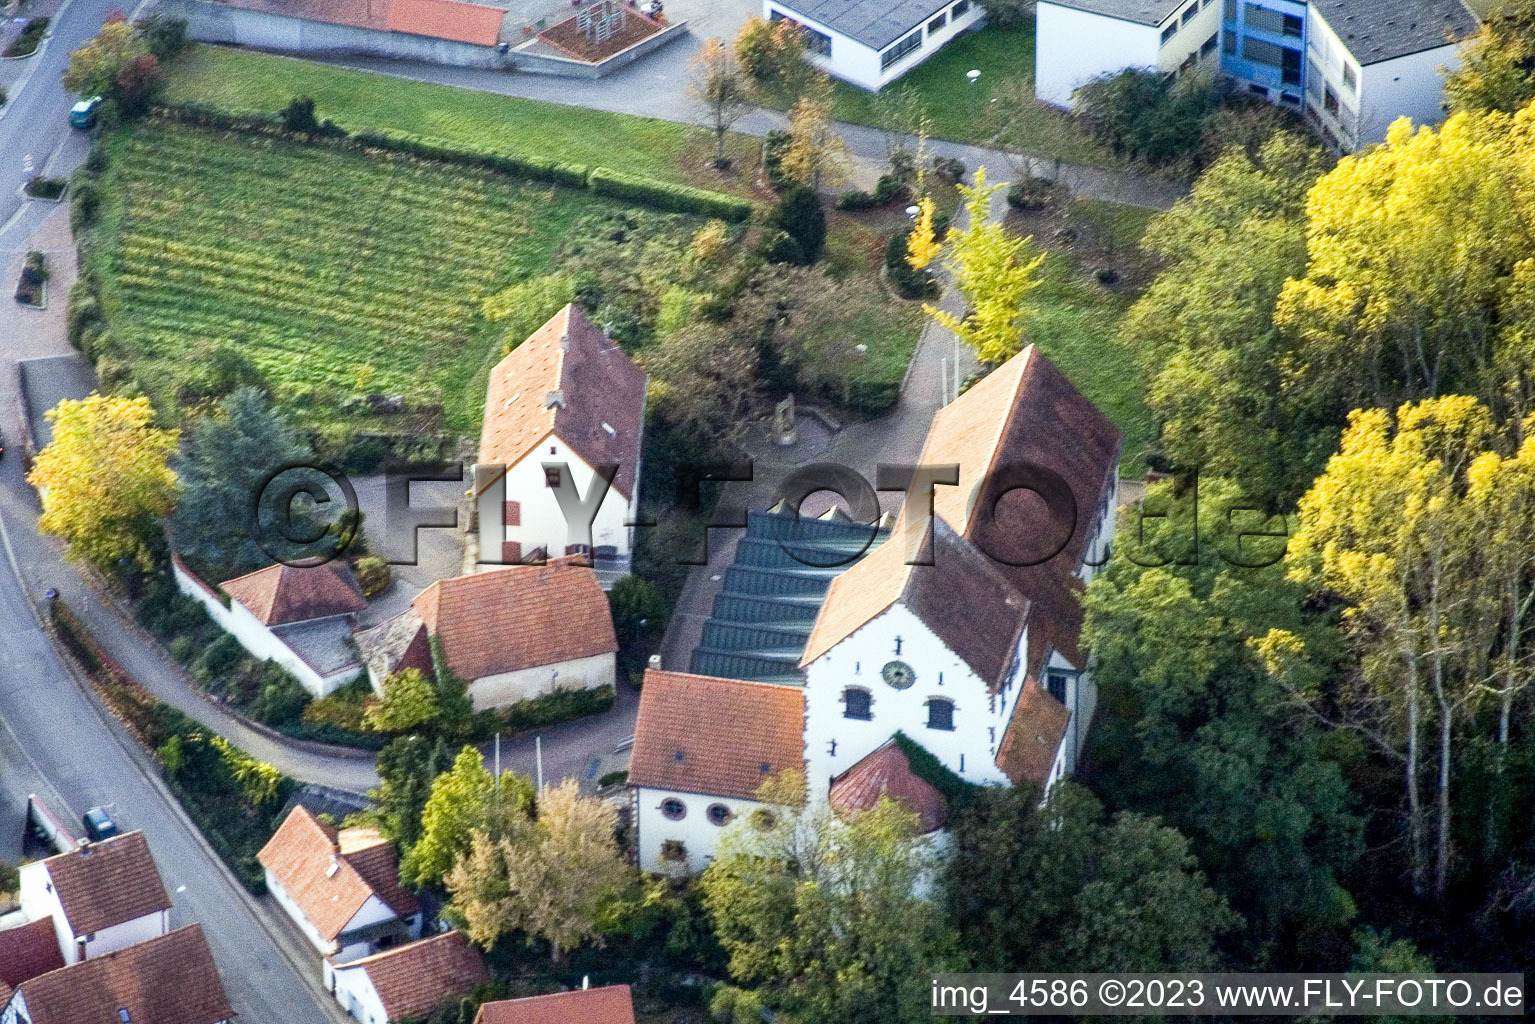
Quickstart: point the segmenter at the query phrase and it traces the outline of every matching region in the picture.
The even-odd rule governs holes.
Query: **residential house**
[[[52,921],[49,917],[0,930],[0,1007],[7,1002],[15,988],[23,982],[65,966]]]
[[[1168,74],[1186,73],[1198,69],[1218,72],[1220,65],[1221,6],[1218,0],[1039,0],[1036,10],[1035,94],[1042,101],[1067,108],[1076,90],[1096,78],[1130,68],[1153,70]]]
[[[984,7],[978,0],[763,0],[763,17],[775,23],[786,19],[802,26],[808,60],[830,75],[870,91],[876,91],[912,70],[957,36],[984,23]]]
[[[376,690],[386,676],[409,667],[433,673],[432,640],[438,641],[449,669],[465,682],[476,710],[500,707],[560,690],[591,689],[615,684],[617,644],[609,604],[594,571],[559,558],[541,566],[511,566],[437,582],[420,593],[406,611],[355,636]]]
[[[22,981],[0,1009],[0,1024],[225,1024],[234,1016],[200,925],[195,924]]]
[[[235,637],[254,658],[275,662],[290,673],[315,697],[323,697],[357,676],[363,668],[351,639],[357,616],[367,605],[346,563],[338,561],[308,567],[278,564],[220,583],[221,595],[202,581],[177,556],[173,558],[173,573],[179,590],[199,602],[218,625]]]
[[[1457,42],[1476,32],[1478,17],[1460,0],[1218,0],[1074,0],[1040,0],[1037,17],[1036,76],[1038,98],[1060,106],[1070,106],[1074,92],[1093,78],[1131,67],[1176,74],[1202,67],[1234,81],[1252,95],[1306,114],[1335,149],[1346,152],[1383,140],[1388,126],[1404,115],[1417,123],[1435,123],[1443,117],[1444,68],[1455,67]]]
[[[935,487],[930,520],[903,515],[887,542],[839,576],[829,590],[800,661],[805,674],[807,776],[811,801],[825,797],[834,782],[900,730],[961,778],[975,784],[1048,784],[1074,769],[1097,698],[1080,638],[1082,589],[1107,557],[1116,513],[1120,432],[1032,345],[935,414],[919,464],[958,466],[958,485]]]
[[[324,962],[324,984],[342,1006],[360,1024],[380,1024],[427,1017],[440,1003],[469,994],[476,986],[490,979],[482,957],[462,932],[454,930],[346,963]]]
[[[60,956],[66,966],[167,934],[172,903],[141,831],[134,831],[98,842],[82,842],[78,848],[20,867],[20,901],[23,914],[32,922],[50,921]]]
[[[661,873],[697,872],[706,867],[714,852],[720,830],[737,816],[773,812],[756,797],[762,784],[785,770],[804,768],[805,693],[801,687],[652,670],[646,672],[636,724],[628,780],[639,865],[643,870]]]
[[[479,562],[486,565],[533,562],[565,555],[584,555],[608,586],[629,569],[640,477],[642,428],[646,401],[646,374],[574,304],[568,305],[504,357],[490,372],[476,475]],[[592,503],[594,489],[607,486],[594,512],[584,509]],[[599,471],[611,476],[607,485],[599,478]]]
[[[301,804],[295,807],[256,857],[265,870],[265,881],[274,898],[318,951],[340,965],[421,937],[422,914],[416,897],[399,883],[396,851],[374,828],[337,828],[318,819]]]
[[[480,1006],[473,1024],[635,1024],[630,985],[614,985],[524,998],[487,1002]]]

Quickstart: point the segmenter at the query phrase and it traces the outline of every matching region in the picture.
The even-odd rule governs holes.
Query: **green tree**
[[[1447,74],[1445,86],[1446,97],[1453,111],[1497,110],[1513,114],[1535,99],[1535,0],[1502,0],[1490,13],[1477,32],[1468,39],[1458,52],[1458,66]]]
[[[263,485],[281,467],[302,463],[311,451],[264,394],[252,388],[240,388],[223,401],[215,414],[201,418],[192,426],[190,444],[172,460],[172,466],[181,482],[181,497],[169,525],[175,549],[194,564],[214,568],[230,577],[270,563],[271,558],[252,535],[249,523]]]
[[[1172,79],[1156,71],[1130,68],[1095,79],[1078,89],[1074,97],[1075,117],[1100,141],[1120,155],[1154,164],[1167,164],[1192,160],[1201,149],[1208,120],[1219,105],[1219,94],[1209,76],[1195,75]]]
[[[980,970],[1128,972],[1203,971],[1217,966],[1216,939],[1236,923],[1223,898],[1207,888],[1187,838],[1153,818],[1124,811],[1108,819],[1093,794],[1071,782],[1054,785],[1043,809],[1030,788],[983,788],[955,820],[953,854],[947,877],[948,901],[965,949]]]
[[[875,808],[844,820],[803,808],[804,777],[792,774],[765,785],[760,798],[780,809],[769,819],[744,815],[723,834],[718,856],[701,877],[704,901],[729,960],[729,973],[736,984],[758,990],[762,1001],[790,1019],[838,1021],[842,1024],[887,1024],[928,1019],[925,974],[940,969],[952,952],[951,938],[934,906],[919,893],[937,869],[928,842],[917,834],[916,817],[886,798]]]
[[[434,740],[418,735],[396,737],[380,751],[377,763],[380,786],[368,794],[373,806],[359,816],[361,822],[378,828],[382,835],[403,850],[409,850],[420,839],[423,813],[430,794],[433,781],[448,765],[450,753],[441,737]]]
[[[739,65],[757,89],[771,96],[795,94],[803,83],[806,73],[804,36],[800,27],[787,18],[772,24],[759,16],[752,16],[743,23],[732,44]]]
[[[548,942],[554,962],[585,940],[600,939],[599,924],[605,905],[618,898],[634,875],[616,841],[617,809],[606,800],[581,795],[577,781],[569,778],[556,787],[544,789],[537,800],[537,817],[511,816],[501,837],[493,838],[488,831],[475,830],[468,853],[459,857],[445,879],[454,911],[465,921],[469,937],[489,949],[500,937],[514,931]]]
[[[535,798],[531,781],[515,773],[505,773],[498,782],[484,764],[482,754],[473,746],[465,746],[454,760],[452,767],[435,778],[422,812],[420,838],[402,857],[401,877],[413,885],[438,884],[458,860],[470,851],[475,832],[482,833],[494,841],[528,816]]]
[[[1254,157],[1232,148],[1197,180],[1190,194],[1151,222],[1140,245],[1162,265],[1159,274],[1122,322],[1121,333],[1149,379],[1149,401],[1161,423],[1160,447],[1168,462],[1236,480],[1254,497],[1294,499],[1320,470],[1335,442],[1339,407],[1335,389],[1323,382],[1309,394],[1285,388],[1290,345],[1274,325],[1274,306],[1287,280],[1305,271],[1305,195],[1324,168],[1322,151],[1294,135],[1275,134]]]
[[[777,261],[808,265],[818,261],[823,251],[826,234],[825,213],[817,196],[812,189],[801,186],[787,189],[769,214],[768,224],[784,232],[795,241],[794,257]]]
[[[368,728],[380,732],[402,732],[435,721],[441,713],[434,684],[420,669],[411,668],[396,672],[386,677],[382,683],[383,694],[380,700],[368,706],[363,720]]]
[[[128,559],[147,571],[152,565],[151,542],[157,539],[160,518],[173,510],[177,493],[177,479],[167,463],[177,444],[177,431],[154,428],[154,413],[148,398],[110,398],[95,393],[83,400],[64,400],[46,415],[53,426],[53,439],[39,454],[26,479],[44,492],[40,531],[66,539],[71,557],[114,572],[120,559]]]
[[[987,186],[984,166],[976,170],[973,186],[959,185],[970,221],[964,228],[950,228],[946,238],[947,255],[945,262],[967,304],[967,312],[961,318],[931,304],[924,307],[928,314],[970,346],[983,363],[1000,363],[1023,349],[1026,320],[1033,311],[1026,298],[1039,284],[1035,274],[1047,257],[1043,252],[1036,253],[1031,239],[1012,236],[1001,223],[991,220],[991,201],[1002,185]]]

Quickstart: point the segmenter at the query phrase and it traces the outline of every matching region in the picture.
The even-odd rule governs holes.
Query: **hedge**
[[[670,183],[601,167],[589,168],[583,164],[558,162],[545,158],[455,145],[439,140],[396,131],[364,130],[351,134],[309,136],[287,131],[276,114],[234,114],[198,103],[158,106],[154,113],[167,119],[199,127],[287,138],[303,138],[305,142],[345,149],[372,149],[404,154],[418,158],[494,171],[515,177],[573,188],[590,188],[594,193],[672,211],[736,221],[748,219],[753,208],[750,200],[687,185]]]
[[[588,175],[588,185],[595,193],[677,212],[690,213],[732,221],[742,221],[750,216],[753,204],[748,200],[690,186],[667,183],[598,166]]]
[[[539,697],[519,702],[498,710],[494,714],[501,728],[515,733],[544,727],[605,711],[612,707],[615,697],[615,689],[611,684],[587,690],[561,690]]]

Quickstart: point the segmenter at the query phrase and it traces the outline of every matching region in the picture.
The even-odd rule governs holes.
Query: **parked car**
[[[102,101],[100,95],[76,103],[71,109],[69,116],[69,124],[75,128],[88,129],[92,127],[96,121],[98,109]]]
[[[105,809],[101,807],[96,807],[89,810],[83,817],[83,824],[88,838],[93,841],[98,841],[110,838],[118,834],[118,827]]]

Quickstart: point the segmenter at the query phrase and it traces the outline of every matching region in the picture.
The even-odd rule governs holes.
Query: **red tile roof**
[[[835,809],[845,813],[869,810],[876,806],[882,797],[887,796],[918,816],[921,832],[928,833],[941,828],[947,817],[947,802],[938,789],[912,772],[908,758],[893,738],[856,763],[833,782],[829,792],[829,803]]]
[[[635,1024],[630,985],[610,986],[517,999],[489,1002],[481,1005],[474,1024]]]
[[[489,978],[483,959],[461,931],[450,931],[371,956],[336,966],[337,973],[361,969],[366,973],[384,1007],[389,1021],[425,1017],[443,1001],[467,994]]]
[[[377,896],[401,918],[414,914],[419,907],[415,896],[399,884],[395,849],[373,829],[350,828],[338,831],[297,805],[256,857],[325,940],[335,940],[371,896]]]
[[[440,642],[452,671],[466,680],[617,652],[618,646],[606,595],[592,569],[553,561],[543,566],[511,566],[433,583],[416,598],[406,615],[414,614]]]
[[[958,464],[959,485],[935,487],[933,514],[989,563],[991,577],[1005,582],[999,588],[1026,599],[1032,668],[1037,668],[1052,648],[1081,668],[1079,582],[1076,577],[1102,499],[1113,487],[1122,437],[1117,429],[1032,345],[996,369],[935,416],[919,463],[926,465]],[[882,547],[838,577],[828,592],[801,661],[806,666],[900,599],[913,578],[943,575],[904,565],[907,532],[917,527],[902,519]],[[935,632],[952,631],[945,639],[981,677],[996,687],[1016,645],[1010,617],[992,607],[998,602],[953,602],[946,616],[941,599],[931,605],[938,617],[928,620]],[[1019,488],[1026,483],[1048,489],[1031,475],[1017,472],[1020,466],[1041,467],[1066,482],[1061,509],[1049,509]],[[945,543],[942,528],[936,528],[937,563]],[[989,609],[985,624],[963,621]],[[1036,566],[1007,564],[1036,560]]]
[[[74,933],[81,936],[171,908],[171,900],[141,831],[134,831],[48,858],[43,862],[60,901],[65,917]]]
[[[453,0],[389,0],[385,24],[388,30],[487,46],[497,45],[506,11],[502,8]]]
[[[272,626],[361,611],[366,608],[366,603],[343,562],[331,562],[320,566],[300,567],[278,564],[219,584],[222,590],[241,604],[265,625]]]
[[[1016,784],[1026,780],[1041,784],[1047,780],[1066,732],[1071,712],[1059,701],[1041,688],[1032,673],[1026,680],[998,749],[996,760],[998,766]]]
[[[627,498],[634,495],[646,394],[646,374],[574,305],[568,305],[512,351],[490,372],[479,456],[480,464],[513,466],[520,462],[553,432],[589,465],[618,464],[612,487]]]
[[[64,966],[64,962],[52,919],[45,918],[17,927],[0,930],[0,990],[8,991],[23,982]]]
[[[65,967],[18,985],[33,1024],[112,1024],[123,1019],[139,1024],[218,1024],[234,1016],[200,925],[192,924],[164,935]]]
[[[803,770],[804,695],[802,688],[648,669],[641,693],[628,780],[629,785],[751,799],[766,779],[788,769]]]

